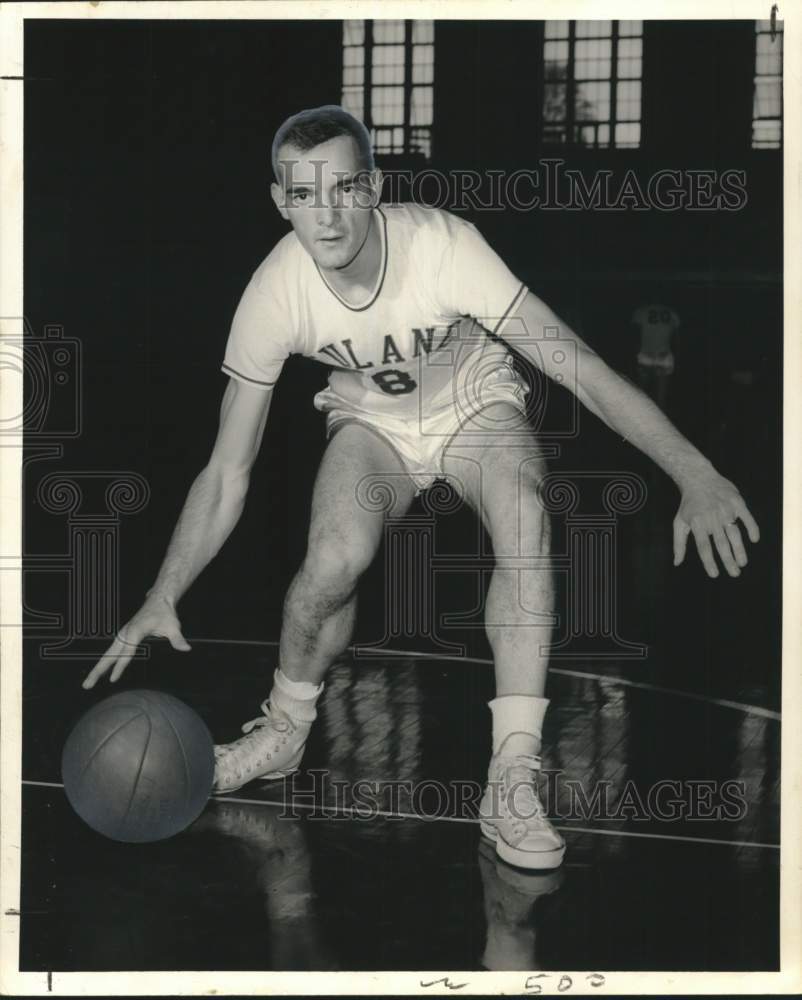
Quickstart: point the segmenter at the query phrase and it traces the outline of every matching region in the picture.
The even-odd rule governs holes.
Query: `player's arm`
[[[190,648],[183,636],[175,608],[178,601],[218,552],[239,520],[246,500],[251,471],[260,447],[274,390],[253,387],[231,378],[222,399],[218,433],[209,461],[192,484],[155,583],[148,592],[143,606],[125,626],[83,683],[84,688],[91,688],[101,676],[111,671],[110,681],[114,682],[121,676],[141,642],[150,635],[167,638],[175,648],[184,651]]]
[[[712,465],[673,425],[657,405],[643,392],[608,366],[577,334],[569,330],[566,334],[576,346],[576,363],[570,371],[554,362],[551,351],[541,354],[524,339],[513,346],[551,377],[559,373],[563,384],[573,392],[581,402],[611,428],[654,460],[676,483],[683,496],[674,524],[674,564],[678,565],[684,558],[688,535],[692,532],[705,569],[711,577],[718,576],[711,540],[729,574],[736,577],[748,561],[736,519],[741,519],[752,542],[759,541],[759,529],[736,487],[718,473]],[[540,341],[544,327],[566,327],[549,307],[529,291],[516,312],[536,345]]]

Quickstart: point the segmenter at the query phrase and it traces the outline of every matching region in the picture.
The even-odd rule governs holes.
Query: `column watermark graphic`
[[[67,543],[64,555],[28,558],[25,562],[27,570],[61,570],[66,574],[68,599],[66,621],[67,638],[60,642],[43,643],[39,654],[45,658],[97,658],[103,653],[119,627],[121,527],[123,515],[135,515],[144,509],[149,500],[150,488],[143,476],[134,473],[76,472],[50,474],[41,480],[37,489],[37,497],[43,510],[55,515],[65,515],[67,522]]]
[[[150,499],[150,485],[138,471],[81,469],[42,473],[43,464],[63,461],[66,447],[84,434],[84,402],[85,384],[83,346],[79,338],[68,336],[62,325],[48,324],[39,335],[24,317],[5,317],[0,342],[0,364],[8,377],[20,380],[22,407],[15,413],[4,407],[0,424],[0,447],[22,450],[22,487],[28,508],[66,521],[63,544],[40,552],[29,542],[29,532],[23,532],[21,556],[3,552],[0,556],[0,571],[22,574],[22,621],[0,621],[2,627],[22,628],[29,638],[43,639],[38,654],[44,659],[95,659],[103,653],[120,628],[120,589],[123,517],[139,515]],[[56,611],[32,607],[29,594],[33,580],[44,575],[57,582],[63,605]],[[135,655],[146,660],[150,651],[142,645]]]
[[[622,635],[620,597],[623,575],[620,559],[622,518],[637,514],[647,503],[647,482],[628,470],[550,472],[547,463],[560,458],[563,445],[579,436],[580,420],[581,354],[573,337],[560,325],[545,324],[537,336],[520,318],[512,318],[504,328],[503,338],[489,339],[484,330],[498,327],[500,316],[431,330],[432,350],[418,357],[410,382],[419,386],[413,446],[427,459],[428,485],[413,513],[398,517],[394,512],[405,473],[372,473],[356,484],[356,501],[363,509],[384,515],[385,578],[383,632],[376,640],[355,645],[355,657],[378,657],[401,639],[422,638],[443,654],[466,655],[465,630],[530,630],[533,649],[553,660],[644,660],[648,646]],[[458,553],[443,551],[437,541],[438,521],[456,512],[466,501],[474,509],[476,532]],[[437,612],[438,581],[460,577],[461,591],[477,595],[473,606],[446,613]],[[499,481],[507,495],[501,500],[511,532],[489,544],[481,529],[484,512],[499,504]],[[505,608],[494,608],[492,621],[487,612],[486,595],[497,572],[515,580],[514,593]],[[552,608],[548,580],[556,575],[565,582],[565,608]],[[558,520],[564,527],[564,547],[555,550],[544,540]],[[562,393],[561,408],[552,404],[553,384],[572,391]],[[513,359],[522,355],[536,362],[525,371]]]

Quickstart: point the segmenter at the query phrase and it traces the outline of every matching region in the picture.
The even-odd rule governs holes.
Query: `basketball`
[[[66,797],[77,814],[96,831],[119,842],[142,843],[167,839],[184,829],[199,816],[209,798],[213,782],[215,762],[212,738],[204,722],[191,708],[173,696],[160,692],[142,690],[121,692],[92,707],[72,729],[62,753],[62,774]]]

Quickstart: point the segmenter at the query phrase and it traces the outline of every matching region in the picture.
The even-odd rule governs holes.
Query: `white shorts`
[[[668,351],[657,354],[652,354],[641,351],[637,356],[637,363],[644,368],[651,368],[662,374],[671,374],[674,370],[674,356],[672,352]]]
[[[443,455],[452,438],[466,423],[492,403],[508,402],[525,415],[528,386],[514,368],[509,357],[489,372],[484,373],[480,388],[474,385],[469,396],[429,413],[403,417],[369,411],[350,402],[329,388],[315,395],[315,406],[327,413],[327,438],[349,422],[363,423],[389,443],[415,484],[417,494],[428,488],[437,480],[444,478]]]

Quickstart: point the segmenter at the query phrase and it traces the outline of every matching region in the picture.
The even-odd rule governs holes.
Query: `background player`
[[[491,537],[496,563],[485,601],[485,624],[495,663],[496,697],[492,702],[493,754],[480,813],[482,828],[503,859],[528,868],[557,867],[565,846],[543,813],[532,778],[538,767],[542,724],[548,702],[544,697],[553,590],[548,564],[549,526],[536,494],[544,470],[535,439],[523,418],[525,387],[514,371],[502,336],[524,330],[516,347],[549,376],[558,376],[595,415],[650,456],[677,483],[682,497],[674,525],[674,562],[680,564],[691,532],[708,575],[719,576],[714,550],[731,577],[748,563],[737,519],[756,542],[759,530],[738,491],[676,430],[649,398],[614,372],[573,333],[577,364],[566,371],[536,349],[544,327],[561,327],[555,314],[514,277],[472,226],[442,211],[409,206],[379,206],[381,182],[365,127],[338,107],[330,106],[296,114],[279,129],[273,142],[273,200],[292,229],[256,271],[235,314],[223,366],[230,377],[222,402],[219,431],[208,463],[191,488],[160,572],[145,601],[83,683],[90,688],[106,673],[116,682],[146,636],[165,636],[176,649],[187,650],[175,604],[221,547],[240,517],[278,376],[289,353],[301,353],[333,367],[328,386],[314,401],[326,414],[330,439],[315,483],[307,553],[285,599],[278,668],[260,716],[243,726],[245,737],[217,749],[216,789],[231,792],[254,778],[282,777],[298,768],[327,670],[352,639],[358,580],[377,552],[384,516],[365,502],[360,489],[376,479],[392,484],[392,513],[398,517],[436,477],[446,476],[481,518]],[[537,568],[520,571],[521,556]]]
[[[672,349],[672,341],[681,326],[680,320],[675,310],[653,298],[648,304],[639,306],[634,310],[631,321],[638,331],[639,348],[637,354],[637,377],[641,387],[665,412],[668,390],[668,382],[675,368],[675,358]]]

